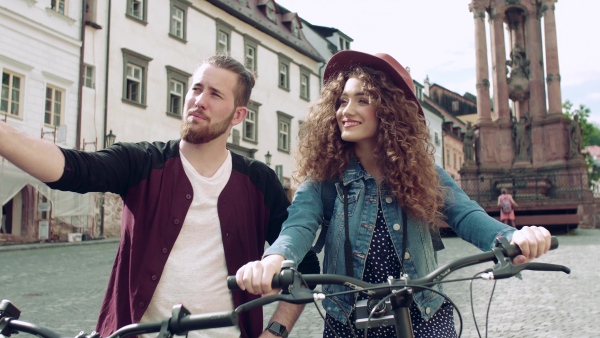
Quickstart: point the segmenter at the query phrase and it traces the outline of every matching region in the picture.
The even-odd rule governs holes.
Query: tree
[[[572,103],[568,100],[563,103],[563,113],[572,121],[574,116],[577,116],[581,129],[582,149],[590,145],[600,145],[600,125],[588,121],[591,111],[592,110],[581,103],[577,109],[574,108]],[[600,180],[600,169],[592,157],[589,153],[583,153],[590,173],[590,183]]]

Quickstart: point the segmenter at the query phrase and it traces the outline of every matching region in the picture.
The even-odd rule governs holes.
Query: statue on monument
[[[474,129],[470,121],[467,124],[467,129],[464,136],[463,143],[463,151],[465,160],[465,164],[469,164],[474,163],[474,155],[473,151],[475,134]]]
[[[511,59],[506,62],[510,69],[508,80],[509,94],[509,98],[514,101],[524,101],[529,99],[529,81],[530,61],[526,59],[526,55],[524,50],[518,47],[514,47],[510,54]]]
[[[582,140],[581,128],[578,115],[574,115],[573,119],[570,123],[569,127],[570,147],[570,154],[569,158],[574,158],[580,156]]]
[[[515,161],[524,160],[528,160],[528,158],[530,143],[528,135],[527,130],[531,123],[529,117],[525,116],[520,117],[520,121],[514,121],[513,126],[513,135],[515,142]]]

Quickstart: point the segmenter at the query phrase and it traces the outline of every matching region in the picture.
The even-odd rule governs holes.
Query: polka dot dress
[[[375,230],[371,242],[365,268],[363,280],[370,283],[381,283],[386,282],[388,276],[399,277],[402,269],[397,254],[394,249],[382,212],[379,207]],[[410,312],[415,338],[452,338],[457,337],[453,317],[453,306],[445,300],[441,307],[429,321],[425,321],[414,302],[410,308]],[[326,320],[329,325],[325,324],[323,338],[343,337],[353,337],[350,327],[327,314]],[[396,337],[395,326],[371,328],[368,331],[368,337]],[[364,330],[358,330],[354,324],[354,310],[350,319],[356,336],[364,337]],[[359,300],[367,298],[359,294]],[[331,325],[334,331],[330,330]]]

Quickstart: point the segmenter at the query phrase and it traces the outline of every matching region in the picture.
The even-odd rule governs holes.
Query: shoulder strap
[[[322,201],[323,205],[323,213],[324,215],[320,233],[316,242],[312,248],[316,253],[320,253],[324,245],[329,224],[333,213],[334,203],[337,196],[337,192],[335,186],[335,182],[337,182],[337,179],[331,179],[333,180],[328,180],[322,183],[321,196]]]

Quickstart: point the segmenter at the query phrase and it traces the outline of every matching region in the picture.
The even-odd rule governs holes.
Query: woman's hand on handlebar
[[[261,295],[272,293],[276,293],[272,288],[271,284],[273,279],[273,276],[279,273],[281,269],[281,264],[286,258],[277,254],[264,257],[261,261],[255,261],[247,263],[238,270],[236,274],[236,281],[241,290],[245,290],[252,294]]]
[[[530,261],[541,256],[549,251],[551,244],[551,235],[549,231],[542,227],[530,226],[526,226],[514,233],[510,243],[518,245],[522,252],[522,255],[516,256],[513,260],[513,264],[517,265],[529,262]]]

